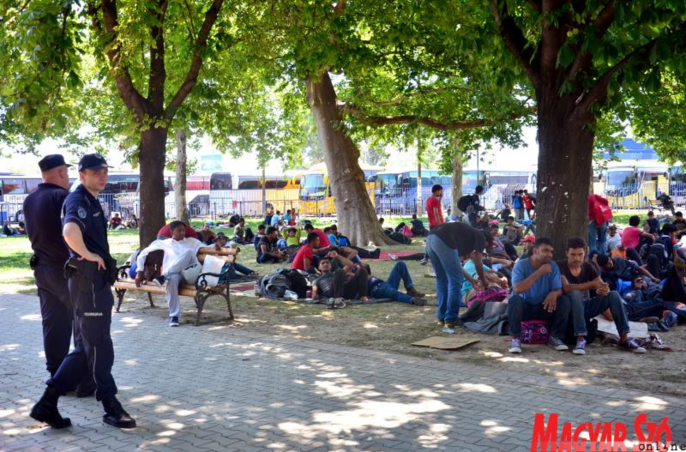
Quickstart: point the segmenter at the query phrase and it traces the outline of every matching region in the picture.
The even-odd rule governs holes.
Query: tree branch
[[[501,35],[504,40],[506,46],[515,57],[523,68],[535,86],[539,85],[540,79],[540,75],[536,67],[537,63],[535,60],[532,65],[532,52],[526,49],[527,42],[521,29],[517,26],[512,17],[508,15],[506,4],[502,13],[498,7],[495,0],[490,0],[490,6]]]
[[[645,52],[648,52],[656,45],[658,37],[635,49],[626,55],[617,63],[605,72],[588,91],[580,96],[575,102],[577,109],[582,111],[590,108],[593,104],[601,101],[605,99],[607,95],[607,87],[613,75],[627,64],[633,58]]]
[[[203,53],[207,46],[207,41],[211,30],[218,17],[220,11],[222,7],[224,0],[213,0],[212,4],[206,13],[204,21],[197,38],[189,70],[183,82],[169,104],[166,111],[165,115],[167,119],[173,119],[175,113],[197,83],[198,76],[203,63]]]
[[[120,96],[127,107],[135,113],[138,121],[140,122],[144,120],[148,107],[147,101],[136,89],[127,68],[120,66],[120,47],[118,31],[118,24],[116,0],[102,0],[101,5],[103,15],[104,29],[107,33],[104,45],[105,51],[109,61],[111,70],[113,71],[116,83]],[[98,8],[94,5],[87,10],[97,30],[97,26],[102,26],[98,17]]]
[[[605,34],[613,22],[615,17],[616,7],[616,0],[609,0],[598,15],[592,25],[594,34],[597,39],[601,39]],[[575,59],[565,80],[572,81],[580,71],[588,69],[592,63],[592,55],[590,53],[583,53],[580,47],[576,54]],[[587,26],[586,32],[590,31],[591,26]]]
[[[357,107],[351,104],[341,104],[337,106],[341,113],[352,115],[365,124],[372,126],[399,125],[417,123],[429,127],[441,130],[460,130],[485,127],[493,125],[497,123],[496,121],[482,119],[469,121],[457,121],[445,123],[429,118],[420,117],[415,115],[385,116],[371,116],[364,113]],[[508,119],[518,119],[536,112],[536,107],[532,107],[524,111],[510,114]]]
[[[159,0],[154,7],[149,8],[149,14],[156,18],[156,23],[150,27],[150,32],[152,40],[150,47],[150,68],[148,84],[148,98],[152,105],[155,111],[155,116],[160,116],[164,109],[164,91],[166,79],[165,53],[164,30],[164,23],[166,12],[168,5],[168,0]]]

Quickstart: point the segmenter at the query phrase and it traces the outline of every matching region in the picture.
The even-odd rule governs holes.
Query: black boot
[[[87,383],[83,383],[78,385],[76,389],[76,397],[81,398],[92,397],[95,393],[96,387],[95,383],[91,382]]]
[[[33,419],[47,424],[56,429],[59,429],[71,426],[71,422],[69,418],[63,418],[58,411],[57,404],[60,394],[55,388],[47,387],[43,395],[36,405],[32,409],[30,415]]]
[[[136,428],[136,421],[125,411],[120,403],[115,396],[110,396],[103,399],[102,402],[106,413],[103,417],[103,421],[107,424],[120,428]]]

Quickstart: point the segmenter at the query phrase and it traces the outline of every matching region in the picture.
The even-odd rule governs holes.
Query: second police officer
[[[86,154],[79,161],[79,176],[81,183],[65,200],[63,211],[63,236],[69,248],[71,257],[66,268],[69,279],[69,291],[82,339],[73,352],[66,357],[53,377],[47,381],[47,387],[42,397],[31,411],[31,417],[56,429],[71,426],[71,421],[61,416],[57,407],[59,397],[74,389],[87,372],[93,375],[96,386],[96,399],[102,402],[105,412],[103,419],[105,423],[121,428],[132,428],[136,426],[135,420],[125,411],[116,397],[117,389],[111,370],[113,365],[114,353],[110,331],[111,313],[114,302],[111,286],[116,278],[116,262],[111,258],[107,236],[107,220],[97,197],[107,184],[109,167],[103,157],[97,154]]]
[[[69,257],[69,252],[62,236],[61,217],[63,203],[68,194],[69,182],[68,168],[72,166],[66,163],[62,155],[52,154],[44,157],[39,163],[43,182],[24,200],[23,207],[27,232],[34,254],[31,259],[31,267],[34,271],[41,309],[44,349],[48,373],[53,376],[68,353],[73,329],[75,343],[80,340],[78,326],[73,320],[74,315],[70,299],[67,281],[64,275],[64,266]],[[89,374],[85,375],[85,380],[77,387],[77,396],[82,397],[92,396],[96,389]]]

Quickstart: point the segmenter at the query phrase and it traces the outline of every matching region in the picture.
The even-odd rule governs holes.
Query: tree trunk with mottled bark
[[[147,247],[156,238],[158,230],[165,224],[165,210],[164,171],[168,128],[151,128],[141,133],[141,148],[139,157],[140,177],[140,210],[139,235],[141,248]]]
[[[360,156],[359,150],[350,137],[341,130],[339,124],[342,119],[336,103],[336,94],[328,73],[325,72],[318,77],[311,77],[306,80],[307,97],[316,123],[319,140],[324,150],[329,179],[335,200],[339,228],[356,246],[367,246],[370,241],[377,245],[395,243],[386,237],[378,221],[375,210],[365,186],[364,174],[359,165],[358,160]]]
[[[180,128],[176,134],[177,148],[176,171],[174,192],[175,194],[176,218],[184,223],[189,224],[190,218],[186,195],[187,183],[187,138],[185,128]]]

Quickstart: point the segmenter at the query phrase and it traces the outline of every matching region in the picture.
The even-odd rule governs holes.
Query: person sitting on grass
[[[428,231],[422,221],[418,219],[416,214],[413,214],[411,221],[411,231],[414,237],[424,237],[428,235]]]
[[[170,326],[174,327],[179,326],[179,318],[181,310],[179,295],[179,285],[183,283],[188,284],[194,284],[201,272],[202,267],[197,258],[198,251],[203,248],[210,249],[220,249],[219,245],[207,246],[197,239],[185,236],[186,226],[182,221],[173,221],[170,225],[173,238],[162,240],[157,240],[139,253],[137,259],[137,271],[135,279],[135,286],[139,288],[144,281],[144,269],[147,256],[154,251],[163,250],[164,254],[162,266],[164,273],[160,276],[156,277],[152,282],[159,286],[164,286],[169,309]]]
[[[255,237],[251,229],[246,227],[244,218],[240,218],[237,225],[234,228],[234,241],[238,243],[243,244],[252,243]]]
[[[217,235],[211,230],[211,226],[209,223],[205,223],[200,231],[198,231],[198,239],[204,243],[208,245],[213,244]]]
[[[266,236],[266,225],[262,224],[258,224],[258,231],[253,241],[254,247],[256,252],[259,254],[260,250],[259,245],[260,241]]]
[[[314,250],[319,247],[319,237],[316,233],[312,232],[307,235],[307,243],[299,248],[297,253],[292,261],[291,268],[312,273],[314,272],[313,264],[314,262]]]
[[[262,238],[258,244],[259,248],[257,258],[256,257],[257,263],[263,264],[268,263],[280,263],[286,260],[288,256],[285,252],[278,250],[277,245],[277,241],[278,241],[276,228],[270,226],[266,230],[266,235]]]
[[[554,248],[551,241],[546,238],[538,238],[534,244],[532,257],[519,260],[514,266],[512,279],[513,285],[513,294],[508,301],[508,319],[512,337],[509,353],[522,354],[520,334],[522,321],[533,320],[548,321],[550,334],[548,344],[556,350],[560,351],[569,350],[561,338],[565,337],[569,319],[570,309],[570,302],[568,298],[562,297],[562,282],[558,265],[552,260]]]
[[[463,274],[465,278],[463,282],[461,291],[462,299],[465,304],[478,293],[476,287],[484,289],[477,279],[478,275],[474,262],[472,258],[473,253],[468,256],[462,268]],[[507,277],[503,276],[486,265],[482,263],[485,278],[486,278],[488,285],[486,288],[498,288],[508,289],[509,285]]]
[[[122,227],[123,220],[121,217],[119,213],[114,213],[114,214],[110,221],[109,225],[109,229],[114,230],[118,229],[121,225]]]
[[[639,266],[636,262],[618,257],[612,258],[606,255],[598,255],[596,259],[597,264],[601,267],[601,278],[608,283],[611,290],[619,290],[619,280],[629,282],[633,281],[636,276],[641,275],[657,284],[661,281],[651,274],[646,268]]]
[[[406,264],[400,261],[396,263],[385,281],[372,275],[371,269],[368,265],[364,265],[369,277],[368,284],[368,293],[372,298],[381,299],[391,299],[395,301],[413,304],[417,306],[426,306],[425,294],[418,291],[415,287]],[[403,293],[398,290],[402,280],[406,293]]]
[[[326,257],[320,260],[318,269],[322,275],[313,282],[312,289],[312,296],[314,300],[318,300],[322,298],[329,298],[329,307],[345,307],[345,300],[352,300],[357,299],[364,302],[370,301],[367,296],[368,284],[368,275],[366,269],[353,263],[350,259],[345,258],[334,251],[328,253]],[[338,269],[333,270],[332,261],[336,262]]]
[[[566,247],[566,260],[558,263],[561,273],[564,297],[568,297],[571,304],[573,331],[576,338],[576,344],[572,352],[577,355],[586,355],[586,337],[588,333],[587,326],[592,318],[609,310],[620,337],[619,347],[637,353],[643,353],[647,351],[633,339],[629,339],[628,335],[630,331],[628,318],[624,303],[618,292],[610,290],[609,285],[602,280],[594,265],[585,261],[586,243],[583,238],[578,237],[568,240]]]

